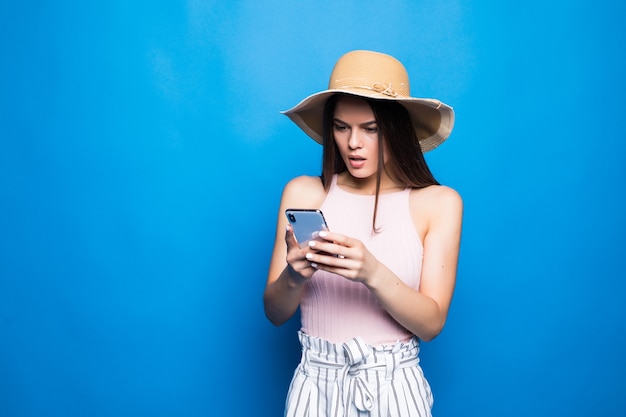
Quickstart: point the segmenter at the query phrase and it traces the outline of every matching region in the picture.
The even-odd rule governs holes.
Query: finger
[[[350,249],[344,246],[338,245],[337,244],[324,241],[310,241],[308,245],[311,250],[317,253],[325,254],[334,256],[342,259],[348,256]]]
[[[350,268],[352,263],[350,260],[338,255],[330,254],[326,252],[310,252],[306,254],[306,260],[312,264],[319,265],[323,265],[326,267],[332,267],[345,269],[346,268]]]
[[[288,264],[288,267],[295,273],[306,279],[311,278],[315,271],[315,266],[306,260],[301,260]]]
[[[294,247],[299,247],[292,229],[290,225],[287,225],[286,228],[285,235],[285,239],[287,246],[288,250]]]
[[[356,240],[345,235],[326,231],[319,232],[319,237],[324,240],[330,242],[343,246],[347,247],[351,247],[355,245]]]
[[[311,265],[316,270],[322,270],[327,272],[334,273],[351,280],[358,280],[358,276],[360,268],[360,263],[357,261],[349,259],[344,259],[332,256],[317,254],[308,254],[307,258]]]

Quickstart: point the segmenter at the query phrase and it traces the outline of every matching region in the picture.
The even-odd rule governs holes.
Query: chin
[[[358,170],[348,169],[348,171],[352,177],[362,180],[368,179],[374,177],[376,174],[376,172],[367,172],[362,170]]]

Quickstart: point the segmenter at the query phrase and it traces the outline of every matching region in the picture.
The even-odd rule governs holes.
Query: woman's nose
[[[348,144],[351,149],[358,149],[362,147],[362,140],[359,133],[358,129],[352,129],[349,140]]]

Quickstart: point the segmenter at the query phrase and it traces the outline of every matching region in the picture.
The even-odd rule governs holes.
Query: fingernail
[[[316,242],[314,241],[309,241],[309,245],[310,247],[314,247],[316,244]]]
[[[317,264],[312,262],[311,265],[312,268],[317,269],[318,265]]]
[[[313,254],[309,253],[308,253],[304,256],[308,259],[312,259],[313,258]]]
[[[327,235],[327,232],[325,231],[320,231],[319,234],[319,236],[324,237],[328,236]]]

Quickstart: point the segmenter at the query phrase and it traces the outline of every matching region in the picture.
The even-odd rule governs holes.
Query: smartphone
[[[291,226],[298,244],[302,247],[308,244],[308,241],[316,238],[318,231],[329,230],[322,212],[318,209],[288,209],[285,211],[288,221]]]

